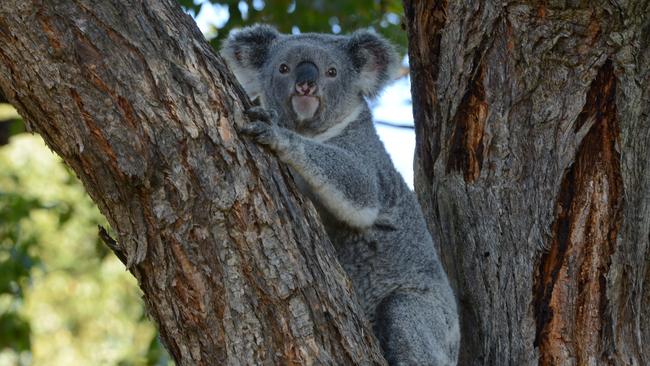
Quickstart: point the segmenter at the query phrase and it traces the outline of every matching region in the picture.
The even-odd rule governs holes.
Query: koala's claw
[[[264,122],[269,123],[276,123],[278,116],[275,110],[269,109],[259,106],[254,106],[244,112],[251,120],[255,121],[255,120]]]
[[[261,121],[253,121],[248,124],[240,129],[240,132],[247,135],[252,137],[258,143],[272,147],[274,146],[277,139],[276,132],[273,126]]]

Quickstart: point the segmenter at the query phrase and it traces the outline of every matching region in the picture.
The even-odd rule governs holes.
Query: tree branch
[[[191,19],[172,1],[63,1],[29,2],[6,0],[0,4],[0,89],[25,119],[26,124],[43,136],[48,145],[74,170],[115,231],[125,261],[138,280],[149,312],[158,324],[163,342],[179,365],[256,364],[383,364],[379,349],[326,236],[311,205],[298,196],[286,173],[273,157],[239,138],[234,124],[243,122],[243,113],[249,102],[219,57],[215,56]]]

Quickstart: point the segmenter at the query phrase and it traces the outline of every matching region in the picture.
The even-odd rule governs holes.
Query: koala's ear
[[[367,97],[371,98],[376,96],[383,88],[386,84],[396,77],[399,65],[399,57],[391,44],[380,36],[374,33],[363,30],[352,34],[345,45],[346,51],[349,55],[355,69],[359,70],[362,94]]]
[[[250,27],[246,27],[242,29],[231,32],[228,38],[223,43],[220,53],[228,65],[251,98],[255,98],[260,91],[258,71],[262,67],[268,56],[269,50],[274,41],[282,35],[273,27],[266,25],[255,25]]]

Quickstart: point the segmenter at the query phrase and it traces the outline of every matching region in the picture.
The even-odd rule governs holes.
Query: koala
[[[317,34],[284,35],[267,25],[257,25],[231,33],[224,44],[220,53],[251,98],[259,98],[261,105],[247,111],[252,122],[239,130],[276,153],[280,160],[288,165],[299,187],[316,207],[343,267],[351,279],[355,291],[379,341],[387,361],[392,365],[456,365],[460,336],[455,298],[439,259],[416,197],[396,170],[375,130],[367,99],[375,97],[390,80],[399,63],[397,55],[389,43],[371,31],[358,31],[348,36]]]

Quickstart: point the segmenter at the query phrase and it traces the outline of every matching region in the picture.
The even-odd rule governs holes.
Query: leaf
[[[29,322],[18,314],[14,312],[8,312],[0,315],[0,350],[5,349],[11,349],[18,352],[29,351],[31,347],[31,339],[30,341],[31,328]]]

